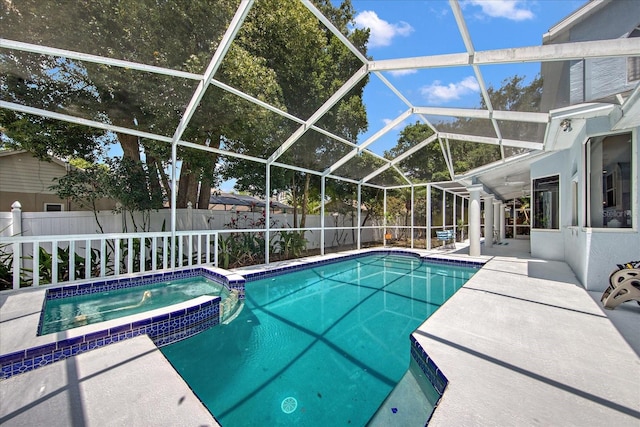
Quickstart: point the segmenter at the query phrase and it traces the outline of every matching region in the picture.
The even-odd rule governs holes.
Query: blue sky
[[[386,59],[465,52],[465,48],[448,1],[432,0],[395,0],[391,1],[375,0],[351,0],[356,12],[356,26],[371,28],[368,54],[375,59]],[[582,0],[462,0],[460,4],[474,47],[476,51],[517,47],[542,45],[542,34],[587,2]],[[471,67],[455,67],[409,72],[385,73],[385,77],[405,95],[414,105],[471,108],[480,106],[480,93],[478,83]],[[360,143],[408,108],[372,74],[369,85],[365,88],[365,100],[369,121],[369,130],[359,138]],[[503,80],[516,74],[524,76],[529,80],[536,76],[541,68],[539,64],[512,65],[481,66],[481,70],[487,86],[500,87]],[[398,135],[396,130],[369,147],[378,154],[394,146]],[[417,121],[416,116],[398,127]]]

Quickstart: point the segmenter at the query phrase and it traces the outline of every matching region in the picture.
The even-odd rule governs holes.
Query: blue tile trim
[[[138,275],[130,277],[123,277],[106,280],[67,285],[60,287],[47,289],[45,299],[48,300],[89,294],[152,284],[160,282],[183,279],[193,277],[202,276],[217,283],[222,284],[230,290],[235,289],[239,291],[239,298],[244,300],[244,288],[245,280],[240,277],[234,279],[207,267],[196,267],[159,273],[150,273]]]
[[[0,380],[47,365],[54,362],[114,343],[145,334],[151,338],[156,346],[161,347],[192,336],[209,328],[219,324],[219,309],[220,297],[213,297],[212,299],[185,309],[181,309],[159,316],[130,323],[126,323],[107,329],[96,331],[82,336],[74,337],[0,356]]]
[[[405,256],[417,258],[429,263],[462,267],[481,268],[485,263],[481,261],[477,261],[454,259],[437,258],[429,256],[422,256],[418,253],[401,250],[375,250],[362,253],[339,256],[334,258],[315,261],[296,265],[279,267],[273,267],[267,271],[255,272],[244,275],[245,282],[250,282],[306,269],[364,257],[371,255],[392,255]]]
[[[442,396],[448,384],[448,381],[446,377],[440,370],[432,359],[428,355],[413,335],[410,336],[411,344],[411,355],[427,378],[436,390],[440,396]]]

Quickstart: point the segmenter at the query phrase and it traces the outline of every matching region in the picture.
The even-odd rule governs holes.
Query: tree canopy
[[[194,73],[203,73],[237,9],[235,0],[205,0],[197,2],[137,0],[79,2],[63,8],[53,1],[15,0],[8,5],[2,16],[3,36],[11,39]],[[255,3],[217,71],[215,79],[305,120],[362,65],[300,2],[289,0],[266,0]],[[0,61],[4,70],[0,83],[7,91],[6,100],[119,126],[128,127],[171,137],[197,84],[194,80],[138,71],[69,58],[34,54],[23,51],[1,50]],[[130,183],[139,186],[131,194],[162,193],[162,198],[153,198],[153,208],[159,208],[170,196],[171,187],[166,171],[170,165],[170,144],[122,133],[107,132],[3,109],[0,118],[3,146],[27,149],[44,158],[48,154],[104,162],[109,153],[121,151],[123,159],[118,165],[126,164],[132,174],[142,179]],[[194,143],[266,158],[294,131],[297,125],[212,84],[207,90],[181,139]],[[263,189],[264,166],[231,159],[221,166],[218,155],[180,146],[179,151],[180,172],[177,205],[183,208],[189,201],[202,208],[208,207],[210,188],[231,175],[239,179],[238,187],[256,193]],[[366,126],[366,115],[361,98],[364,81],[326,115],[322,124],[326,129],[353,140]],[[368,32],[346,30],[354,12],[349,0],[336,7],[329,0],[320,0],[315,3],[364,51]],[[284,189],[301,182],[308,188],[310,176],[275,172],[273,189]],[[321,151],[327,137],[309,133],[302,138],[306,154]],[[291,152],[282,161],[304,167],[308,157]],[[118,167],[108,169],[117,177]],[[130,203],[134,207],[148,204]]]

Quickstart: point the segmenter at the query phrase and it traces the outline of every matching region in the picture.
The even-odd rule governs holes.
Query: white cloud
[[[407,36],[414,31],[413,27],[409,24],[403,21],[393,24],[379,18],[377,14],[373,11],[363,11],[354,18],[356,28],[369,28],[370,30],[369,47],[389,46],[391,43],[393,38],[397,36]]]
[[[525,7],[523,0],[468,0],[468,3],[482,8],[483,13],[491,17],[505,18],[510,20],[519,21],[535,18],[533,12]]]
[[[389,71],[390,74],[395,77],[399,77],[412,74],[417,73],[417,70],[413,69],[408,69],[404,70],[397,70]]]
[[[441,81],[434,81],[431,85],[423,86],[420,90],[421,94],[426,98],[428,102],[432,104],[439,103],[446,103],[450,101],[459,99],[463,96],[473,93],[477,93],[480,89],[477,81],[474,76],[469,76],[458,82],[454,83],[450,83],[447,85],[443,85]]]
[[[406,120],[402,122],[393,127],[392,129],[398,131],[404,129],[406,126]],[[382,120],[385,126],[389,125],[389,124],[395,120],[395,119],[384,118]]]

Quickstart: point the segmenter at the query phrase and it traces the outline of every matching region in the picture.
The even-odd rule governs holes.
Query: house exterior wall
[[[0,210],[10,210],[13,203],[20,200],[24,211],[44,211],[44,203],[63,203],[66,211],[66,203],[55,195],[49,188],[53,183],[53,179],[62,176],[66,173],[65,167],[53,162],[40,161],[28,153],[18,153],[0,157]]]
[[[592,132],[575,140],[574,144],[570,149],[564,150],[531,165],[531,177],[533,179],[560,173],[560,230],[531,230],[531,254],[536,257],[566,261],[586,289],[596,291],[604,291],[608,285],[608,277],[617,264],[633,260],[640,260],[640,194],[639,175],[640,153],[638,142],[640,128],[632,129],[632,214],[633,228],[599,228],[586,226],[586,212],[588,208],[586,200],[586,166],[583,157],[584,144],[588,138],[614,132],[593,127]],[[571,225],[574,212],[572,182],[577,181],[578,226]]]
[[[638,182],[640,157],[638,148],[639,128],[611,131],[617,119],[604,114],[600,117],[575,118],[576,127],[571,135],[563,134],[562,138],[574,138],[559,146],[569,147],[533,164],[531,168],[531,178],[535,179],[556,173],[560,173],[560,230],[531,230],[531,252],[533,256],[550,259],[565,260],[587,290],[604,291],[608,285],[608,276],[618,263],[640,259],[640,214],[639,210],[640,186]],[[584,149],[584,145],[590,137],[615,134],[632,132],[631,186],[633,228],[623,228],[587,227],[587,184],[598,185],[603,181],[601,176],[588,177]],[[600,58],[586,60],[543,63],[541,69],[544,85],[541,110],[545,111],[585,102],[602,101],[611,101],[615,95],[633,90],[638,82],[627,82],[627,58]],[[569,17],[544,36],[544,45],[550,44],[625,38],[640,24],[640,2],[623,0],[584,5],[587,14]],[[552,146],[557,141],[547,141]],[[577,126],[583,121],[585,126]],[[577,224],[572,221],[576,216]]]
[[[14,202],[19,201],[24,212],[45,212],[45,204],[61,204],[64,211],[78,210],[82,211],[91,210],[90,208],[83,208],[79,204],[59,198],[55,192],[48,188],[55,184],[55,179],[64,176],[67,172],[66,165],[55,161],[49,162],[40,160],[26,152],[20,152],[0,156],[0,211],[10,211]],[[112,210],[116,204],[111,200],[103,199],[97,201],[96,206],[98,210]]]
[[[594,59],[542,63],[541,71],[544,78],[545,90],[543,96],[541,110],[546,111],[578,103],[603,100],[617,93],[623,93],[633,89],[637,81],[629,83],[627,79],[627,58],[598,58]],[[550,44],[624,38],[628,37],[631,31],[640,24],[640,2],[623,0],[608,2],[593,13],[569,28],[560,31],[545,39],[543,44]]]
[[[562,234],[562,230],[569,225],[572,217],[562,214],[568,212],[571,207],[567,202],[571,198],[566,196],[571,192],[571,186],[570,182],[567,178],[570,174],[570,169],[567,164],[569,163],[569,155],[568,150],[564,150],[531,165],[531,179],[533,180],[554,175],[560,175],[560,192],[559,196],[560,204],[560,229],[556,230],[538,229],[532,228],[530,233],[531,251],[532,256],[545,259],[556,260],[565,260],[565,242]]]

